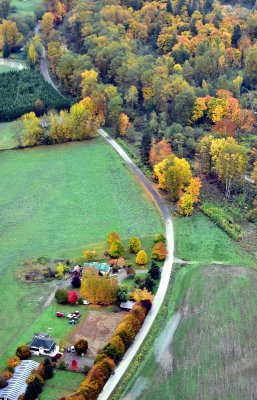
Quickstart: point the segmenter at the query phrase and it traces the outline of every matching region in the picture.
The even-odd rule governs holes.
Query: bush
[[[242,236],[241,231],[241,227],[237,224],[235,224],[233,220],[230,216],[226,214],[225,210],[223,208],[206,202],[201,205],[200,210],[207,216],[222,229],[233,239],[236,240],[240,240]]]
[[[78,296],[76,292],[74,291],[70,291],[68,294],[68,303],[72,305],[75,305],[76,304],[78,300]]]
[[[6,362],[7,367],[11,367],[14,368],[20,364],[21,362],[20,358],[16,356],[10,358],[7,360],[7,364]]]
[[[29,358],[30,358],[31,353],[29,347],[30,346],[24,345],[19,346],[16,350],[16,356],[20,358],[21,360],[25,360]]]
[[[68,299],[68,291],[66,289],[60,288],[62,289],[57,289],[55,293],[55,298],[57,302],[57,303],[62,304],[63,304],[67,303]]]
[[[154,243],[162,242],[166,243],[166,238],[164,234],[160,233],[156,235],[155,235],[154,239]]]
[[[66,370],[66,363],[62,360],[60,360],[57,364],[57,366],[56,367],[61,370]]]
[[[75,347],[75,351],[80,355],[87,352],[88,346],[88,342],[84,339],[79,339],[74,346]]]
[[[116,335],[118,336],[114,336],[107,345],[103,348],[102,353],[106,355],[115,361],[115,363],[116,363],[121,360],[125,352],[126,348],[120,336]]]
[[[140,250],[137,254],[136,259],[136,263],[139,265],[144,265],[146,264],[148,260],[146,252],[144,250]]]
[[[130,240],[129,245],[129,249],[131,253],[138,253],[141,249],[141,244],[140,240],[136,237],[132,237]]]
[[[121,285],[118,290],[117,293],[117,303],[120,304],[122,302],[126,302],[128,299],[128,290],[127,286],[125,286]]]
[[[8,371],[2,371],[4,372],[0,372],[0,388],[5,388],[8,384],[7,380],[8,381],[12,376],[12,373]]]
[[[83,252],[83,256],[86,262],[87,260],[88,262],[96,260],[97,256],[97,252],[94,250],[86,250]]]
[[[45,380],[51,379],[53,376],[54,375],[53,368],[52,364],[48,358],[47,358],[41,363],[42,367],[42,378]]]
[[[78,288],[77,289],[81,287],[81,278],[80,280],[79,276],[74,276],[71,282],[71,284],[74,288]]]
[[[107,237],[107,242],[108,244],[112,244],[115,241],[121,241],[121,239],[118,233],[114,232],[110,232]]]
[[[157,280],[160,278],[161,273],[160,268],[156,262],[154,261],[152,261],[151,266],[148,272],[152,279]]]
[[[161,261],[166,259],[167,252],[168,254],[166,246],[164,242],[157,242],[154,246],[152,250],[152,259]]]
[[[124,254],[124,248],[122,244],[119,240],[114,240],[111,244],[108,252],[111,257],[117,258]]]

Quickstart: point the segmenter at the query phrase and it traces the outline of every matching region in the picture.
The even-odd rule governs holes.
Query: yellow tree
[[[195,204],[199,202],[200,190],[202,186],[202,183],[200,178],[198,177],[193,177],[192,179],[191,177],[189,184],[185,189],[185,193],[191,195],[194,204]]]
[[[120,135],[123,136],[125,136],[127,130],[129,125],[129,120],[128,116],[124,113],[121,113],[119,116],[118,130]]]
[[[165,172],[166,160],[164,160],[154,166],[154,174],[158,181],[158,185],[160,189],[167,191],[168,189],[167,185]]]
[[[194,204],[193,197],[190,193],[184,193],[180,198],[178,204],[179,213],[182,215],[188,216],[192,214],[194,208]]]
[[[41,28],[43,35],[43,37],[46,39],[44,40],[48,40],[51,33],[54,27],[54,17],[52,13],[51,12],[47,12],[43,15],[42,19]]]
[[[0,49],[1,51],[6,43],[10,48],[11,48],[18,45],[22,40],[23,36],[22,35],[18,30],[16,23],[16,22],[11,21],[7,20],[3,20],[1,24],[0,25]]]
[[[210,175],[212,171],[212,156],[210,151],[212,142],[214,138],[212,135],[207,135],[202,137],[199,143],[198,151],[197,156],[197,161],[200,172]]]
[[[172,157],[170,165],[166,162],[165,174],[168,191],[172,200],[175,201],[180,197],[181,192],[190,181],[192,177],[191,169],[189,164],[184,158]]]
[[[239,145],[233,138],[227,138],[225,145],[221,149],[219,153],[215,157],[215,169],[217,173],[220,180],[225,183],[225,194],[228,199],[230,197],[231,189],[233,183],[236,179],[241,178],[247,167],[248,160],[246,150],[243,146]]]
[[[83,273],[81,286],[80,290],[80,294],[82,298],[84,298],[88,300],[94,304],[102,304],[106,305],[115,303],[117,299],[118,283],[116,277],[110,277],[105,275],[103,276],[99,276],[97,270],[94,268],[86,268]]]
[[[98,72],[97,72],[94,70],[86,70],[81,74],[82,80],[81,84],[82,92],[82,97],[91,96],[98,84]]]
[[[36,66],[35,65],[37,61],[37,54],[33,43],[30,43],[28,51],[28,58],[29,62],[32,66]]]
[[[93,137],[97,134],[97,130],[104,121],[104,116],[97,108],[94,102],[91,97],[86,97],[78,103],[77,103],[72,106],[70,110],[70,120],[72,132],[72,136],[73,140],[80,140],[89,139]]]
[[[31,147],[37,145],[42,135],[43,130],[40,123],[40,119],[36,116],[34,112],[30,112],[30,113],[25,114],[21,117],[22,125],[22,135],[21,140],[22,146],[27,147]]]

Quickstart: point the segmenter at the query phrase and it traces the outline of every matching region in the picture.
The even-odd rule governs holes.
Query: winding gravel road
[[[98,129],[99,133],[118,153],[130,168],[151,196],[156,203],[165,221],[167,244],[168,254],[162,269],[161,277],[159,287],[153,302],[152,308],[145,320],[143,325],[136,337],[134,342],[125,354],[122,360],[116,369],[114,374],[110,377],[98,398],[98,400],[107,400],[126,371],[134,357],[138,351],[150,329],[157,315],[165,296],[168,286],[174,259],[174,238],[172,222],[169,211],[167,206],[156,190],[153,187],[151,183],[130,158],[118,143],[107,134],[103,129]],[[55,90],[59,92],[51,78],[48,67],[45,48],[43,47],[40,66],[40,70],[45,80],[52,85]],[[36,29],[36,33],[39,33],[40,25],[38,24]]]
[[[122,360],[116,369],[114,375],[111,376],[107,382],[97,400],[107,400],[126,371],[140,347],[149,331],[155,319],[163,301],[167,290],[173,263],[174,241],[173,227],[168,208],[166,204],[153,187],[151,183],[133,162],[130,158],[117,142],[108,135],[103,129],[99,129],[99,134],[115,149],[137,177],[155,201],[165,221],[168,254],[163,267],[159,287],[153,303],[152,308],[145,321],[141,329],[137,335],[134,342],[125,354]]]

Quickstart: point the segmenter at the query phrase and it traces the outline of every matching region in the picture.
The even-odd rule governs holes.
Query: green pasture
[[[45,385],[42,392],[39,397],[40,400],[52,400],[61,398],[62,396],[74,394],[77,389],[85,378],[86,377],[82,374],[66,371],[55,370],[54,375],[52,379],[46,381]]]
[[[24,61],[16,59],[6,59],[0,58],[0,74],[3,73],[11,71],[19,70],[23,69],[28,68],[28,64]]]
[[[11,121],[13,122],[0,123],[0,150],[12,149],[13,148],[17,147],[19,143],[17,138],[18,136],[18,125],[17,121]]]
[[[90,141],[56,146],[40,147],[32,149],[7,151],[1,152],[0,163],[1,172],[0,179],[0,217],[1,221],[0,230],[1,237],[0,246],[1,261],[0,272],[0,302],[3,306],[0,310],[0,355],[6,355],[19,338],[27,336],[26,332],[33,322],[42,313],[42,306],[53,289],[51,284],[27,284],[16,281],[15,272],[22,261],[43,256],[61,258],[80,257],[86,247],[96,247],[105,241],[108,232],[116,230],[124,240],[134,235],[147,238],[163,230],[162,222],[156,207],[113,149],[100,138]]]
[[[37,6],[41,3],[40,2],[39,0],[12,0],[12,1],[11,5],[16,7],[16,12],[17,14],[24,13],[33,13],[36,6]]]
[[[151,345],[136,373],[132,376],[126,389],[120,399],[130,398],[144,400],[150,399],[154,400],[161,399],[165,400],[210,399],[218,398],[223,400],[228,399],[234,400],[249,399],[256,396],[256,389],[252,382],[252,374],[256,367],[257,347],[257,335],[255,325],[256,318],[255,295],[257,287],[257,274],[254,270],[237,267],[219,266],[188,266],[177,272],[175,280],[169,289],[168,302],[164,305],[167,310],[155,338],[157,338],[170,320],[172,312],[184,308],[184,313],[172,345],[168,344],[162,359],[157,362],[156,355],[161,349],[156,347],[156,341]],[[169,359],[166,354],[172,354],[172,367],[168,365]]]
[[[199,213],[190,217],[182,218],[176,218],[173,222],[174,226],[175,246],[175,255],[179,258],[188,261],[195,261],[198,263],[204,264],[212,262],[219,262],[232,264],[234,265],[257,266],[257,262],[255,262],[240,248],[240,244],[234,241],[222,230],[201,213]]]

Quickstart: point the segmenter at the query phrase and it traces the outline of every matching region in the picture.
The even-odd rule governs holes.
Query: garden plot
[[[81,320],[79,324],[72,332],[69,338],[70,343],[75,344],[78,339],[82,338],[87,340],[89,345],[87,353],[90,356],[95,357],[98,353],[107,343],[112,336],[116,328],[126,314],[126,312],[116,312],[94,311],[89,311],[85,318]]]

